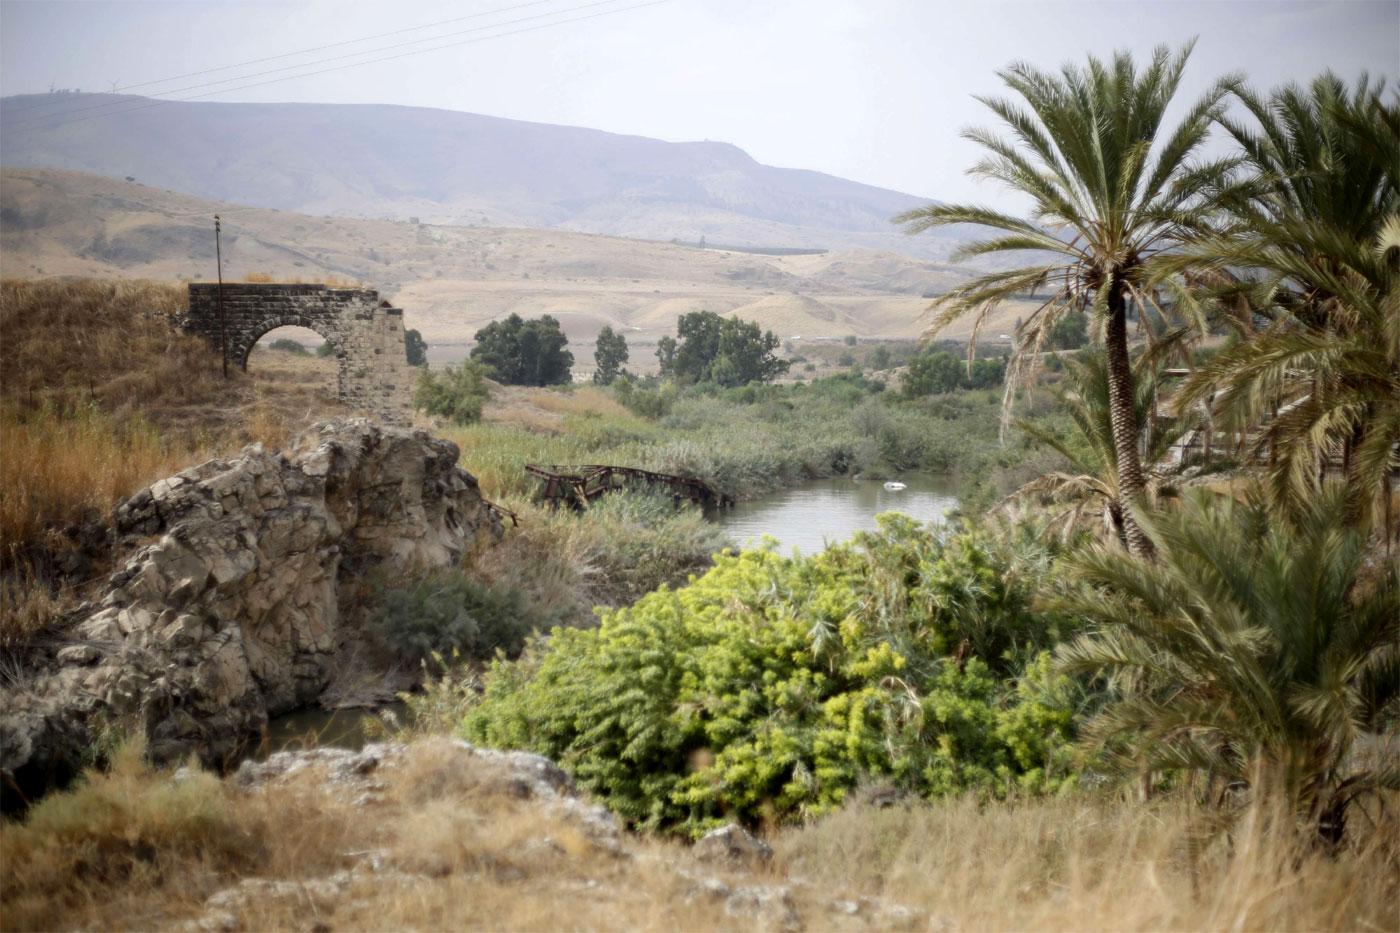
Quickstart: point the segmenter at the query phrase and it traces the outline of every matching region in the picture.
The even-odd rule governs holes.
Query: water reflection
[[[828,544],[845,540],[857,531],[876,529],[875,516],[886,511],[900,511],[919,521],[941,523],[958,502],[953,481],[943,476],[902,476],[897,479],[907,487],[901,490],[886,489],[882,481],[841,479],[812,480],[759,499],[741,503],[716,517],[737,545],[749,546],[766,534],[777,539],[784,554],[795,548],[803,554],[817,553]]]

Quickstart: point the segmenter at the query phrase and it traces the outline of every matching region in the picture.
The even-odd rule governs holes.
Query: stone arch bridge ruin
[[[260,337],[280,326],[297,326],[310,329],[332,344],[339,367],[339,399],[358,411],[370,413],[389,423],[408,423],[411,419],[412,368],[407,362],[402,311],[380,301],[377,291],[360,288],[333,288],[318,284],[223,284],[221,319],[218,283],[192,283],[189,287],[189,311],[184,328],[207,339],[218,352],[226,327],[228,360],[246,371],[249,356]]]

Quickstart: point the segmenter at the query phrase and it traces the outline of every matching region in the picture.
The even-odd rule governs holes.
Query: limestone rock
[[[767,861],[772,857],[772,848],[739,825],[732,823],[706,833],[693,847],[695,857],[703,861],[741,863],[757,863]]]
[[[46,673],[4,693],[0,724],[0,784],[31,797],[79,765],[94,730],[105,718],[142,725],[153,759],[170,762],[195,752],[208,765],[230,763],[271,716],[310,703],[327,687],[336,650],[351,636],[355,620],[341,607],[366,574],[377,570],[393,575],[454,564],[474,540],[500,535],[499,521],[486,505],[473,478],[457,466],[458,447],[420,431],[382,426],[366,419],[338,419],[311,427],[283,454],[253,444],[232,460],[211,460],[141,490],[116,509],[115,528],[133,552],[87,615],[73,626],[74,643],[58,648]]]

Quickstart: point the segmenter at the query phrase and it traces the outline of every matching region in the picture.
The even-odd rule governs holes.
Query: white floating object
[[[883,484],[885,489],[890,490],[902,490],[906,488],[906,484],[898,481],[887,481]]]

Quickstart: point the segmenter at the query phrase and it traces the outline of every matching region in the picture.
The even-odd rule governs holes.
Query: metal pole
[[[216,262],[218,286],[217,291],[217,303],[220,322],[222,367],[223,379],[228,380],[227,326],[223,302],[220,231],[221,226],[219,215],[214,215],[216,242]]]

